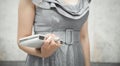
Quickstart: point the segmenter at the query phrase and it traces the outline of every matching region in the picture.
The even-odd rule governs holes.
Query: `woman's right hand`
[[[44,40],[44,43],[41,47],[40,53],[41,52],[40,54],[42,54],[39,56],[45,58],[50,56],[61,46],[60,41],[54,41],[53,38],[58,37],[53,34],[47,34]]]

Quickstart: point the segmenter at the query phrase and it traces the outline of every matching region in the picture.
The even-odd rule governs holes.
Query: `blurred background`
[[[90,48],[91,58],[90,56],[92,66],[120,66],[120,31],[120,0],[92,0],[90,6],[89,23],[89,34],[90,44]],[[19,0],[0,0],[0,66],[24,66],[25,61],[26,57],[26,53],[25,53],[21,50],[18,48],[16,40],[17,36],[17,32],[18,14],[18,6]]]

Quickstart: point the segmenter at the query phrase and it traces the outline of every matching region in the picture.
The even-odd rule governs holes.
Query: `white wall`
[[[120,43],[119,39],[120,31],[119,25],[120,25],[119,19],[120,15],[120,10],[119,5],[120,7],[120,1],[118,0],[92,0],[91,4],[90,5],[89,25],[89,34],[90,38],[91,54],[91,61],[94,62],[120,62],[120,51],[119,53],[120,47]],[[13,1],[7,0],[0,0],[0,60],[3,61],[16,61],[25,60],[26,54],[18,48],[16,41],[17,31],[17,19],[18,21],[17,14],[18,4],[19,0],[11,0]]]
[[[120,39],[119,41],[120,37],[119,39],[120,33],[120,27],[119,29],[120,23],[120,1],[118,0],[93,0],[91,4],[91,11],[90,16],[89,20],[90,18],[90,23],[93,23],[93,25],[89,25],[94,28],[89,30],[93,30],[94,32],[94,37],[93,41],[94,40],[92,44],[94,43],[94,50],[92,51],[92,55],[91,60],[95,62],[120,62],[120,50],[119,52],[120,48]]]
[[[5,60],[3,61],[10,60],[12,61],[17,60],[24,60],[25,58],[25,53],[20,50],[19,49],[17,45],[16,39],[17,35],[17,18],[18,20],[17,16],[18,2],[20,0],[0,0],[0,60]]]

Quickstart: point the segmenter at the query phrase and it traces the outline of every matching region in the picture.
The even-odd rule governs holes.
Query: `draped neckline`
[[[57,11],[58,13],[66,17],[73,19],[79,19],[89,11],[89,4],[88,0],[79,0],[77,4],[75,5],[65,4],[63,3],[59,0],[41,0],[43,1],[37,0],[32,0],[33,3],[38,7],[40,7],[44,9],[53,9]]]

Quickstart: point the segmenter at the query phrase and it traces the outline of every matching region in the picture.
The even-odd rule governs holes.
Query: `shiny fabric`
[[[34,25],[34,34],[45,34],[52,33],[59,37],[62,41],[66,42],[66,44],[62,44],[62,46],[56,50],[54,54],[47,58],[43,58],[35,56],[28,54],[26,60],[26,66],[85,66],[83,50],[82,51],[82,46],[80,40],[80,31],[83,25],[86,21],[88,17],[89,13],[89,1],[87,0],[81,0],[80,3],[74,6],[68,5],[67,6],[58,0],[42,0],[44,1],[36,0],[32,0],[32,1],[36,6],[36,13],[34,22],[33,27]]]

